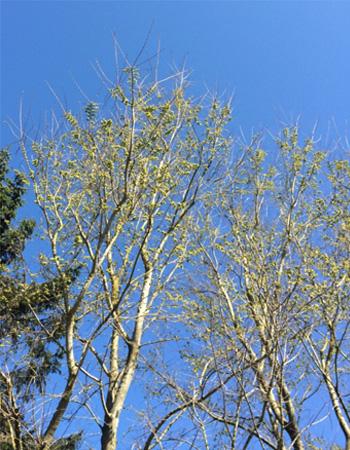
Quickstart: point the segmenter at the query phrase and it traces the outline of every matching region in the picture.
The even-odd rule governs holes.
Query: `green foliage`
[[[51,445],[51,449],[54,450],[78,450],[80,447],[80,442],[82,438],[82,433],[80,432],[81,433],[76,433],[70,436],[65,438],[61,438],[57,440]]]
[[[36,394],[37,390],[43,393],[49,373],[59,372],[63,353],[60,348],[50,349],[50,344],[60,339],[63,333],[61,312],[59,308],[59,301],[65,294],[68,287],[78,275],[77,270],[69,270],[61,276],[42,283],[20,281],[19,274],[24,268],[22,258],[25,242],[31,235],[35,224],[33,220],[22,220],[16,229],[13,225],[18,209],[21,205],[26,183],[25,176],[16,170],[14,180],[7,177],[9,156],[6,150],[0,152],[0,175],[1,183],[0,198],[2,205],[0,216],[0,352],[4,353],[3,362],[11,368],[0,374],[0,446],[2,450],[13,449],[10,436],[15,436],[16,443],[24,450],[31,450],[38,447],[26,430],[28,426],[24,414],[26,402]],[[75,435],[56,443],[54,448],[71,450],[75,448],[80,436]],[[19,354],[19,360],[17,364],[13,362],[16,350]]]
[[[86,106],[85,108],[85,112],[87,120],[89,124],[89,125],[93,125],[95,121],[99,108],[97,103],[93,102],[89,102]],[[74,124],[74,120],[70,120],[70,124]]]
[[[0,270],[2,271],[6,265],[9,265],[17,259],[21,258],[26,239],[30,237],[33,231],[35,224],[33,220],[22,220],[16,228],[12,224],[18,209],[23,203],[22,197],[25,191],[26,180],[23,174],[17,171],[13,179],[7,178],[8,168],[9,154],[5,148],[0,151],[0,180],[1,184],[0,191],[0,202],[1,206],[0,213]]]
[[[283,421],[286,416],[297,430],[301,422],[308,420],[307,401],[302,397],[305,391],[310,392],[311,403],[318,400],[316,386],[321,385],[331,404],[328,413],[341,429],[344,422],[349,428],[348,405],[350,367],[349,363],[350,227],[350,174],[348,161],[342,160],[332,161],[325,151],[320,151],[312,138],[302,140],[297,126],[283,130],[276,140],[277,150],[267,151],[262,136],[253,137],[250,144],[242,147],[242,154],[237,154],[218,187],[218,193],[207,197],[207,208],[193,229],[194,248],[201,248],[200,253],[191,252],[193,275],[190,268],[183,296],[186,312],[184,321],[193,331],[193,351],[187,350],[185,361],[191,364],[194,373],[216,374],[219,384],[230,372],[233,376],[221,392],[222,400],[215,396],[205,405],[209,417],[215,416],[232,424],[234,415],[245,431],[230,432],[238,447],[249,437],[248,429],[255,430],[254,417],[262,416],[259,434],[279,447],[278,440],[293,448],[312,448],[317,442],[311,425],[308,434],[301,431],[298,437]],[[325,435],[323,444],[314,448],[329,448],[330,444]],[[281,399],[281,411],[273,404],[276,398]],[[274,427],[274,420],[283,423],[277,433]],[[261,444],[251,433],[250,438],[259,449]],[[268,403],[269,413],[264,416],[264,402]],[[301,439],[294,447],[290,441]],[[350,436],[344,433],[349,445]]]
[[[186,94],[186,83],[182,74],[168,78],[164,81],[149,82],[141,77],[137,69],[128,67],[123,74],[122,82],[110,90],[112,109],[99,109],[97,103],[89,102],[81,114],[64,113],[66,125],[53,136],[44,137],[33,143],[27,154],[37,203],[45,218],[45,235],[52,254],[40,257],[42,273],[65,273],[72,267],[82,267],[73,289],[69,291],[64,299],[57,300],[69,321],[65,331],[70,327],[73,344],[68,353],[66,372],[68,377],[82,366],[82,373],[87,363],[79,357],[86,345],[90,345],[88,357],[94,354],[93,346],[100,350],[101,342],[115,341],[115,329],[121,330],[120,345],[116,350],[109,344],[101,358],[93,356],[93,361],[101,364],[102,372],[93,365],[91,369],[102,381],[97,386],[99,397],[93,392],[93,401],[100,402],[109,397],[107,409],[101,404],[107,421],[117,413],[117,389],[123,389],[135,375],[142,334],[152,323],[151,317],[170,317],[174,314],[162,297],[172,279],[174,273],[184,265],[188,254],[188,231],[194,205],[201,202],[211,180],[219,170],[220,158],[224,159],[231,142],[223,130],[230,119],[230,107],[215,98],[200,102]],[[117,364],[121,369],[117,371],[106,371],[103,365]],[[89,385],[85,389],[89,393],[93,388]],[[79,383],[82,375],[79,371]]]
[[[347,421],[349,354],[350,213],[349,208],[350,165],[345,159],[332,161],[325,151],[319,150],[314,137],[303,138],[298,126],[285,127],[273,142],[265,143],[263,135],[253,136],[250,142],[232,150],[227,128],[232,110],[215,97],[198,101],[187,95],[184,77],[147,83],[135,67],[126,67],[120,82],[109,91],[113,108],[106,112],[90,101],[80,114],[64,113],[65,125],[53,135],[43,137],[24,151],[38,207],[44,218],[45,253],[39,256],[41,282],[15,280],[10,264],[20,260],[24,245],[34,226],[29,220],[13,225],[24,190],[24,177],[18,173],[12,181],[7,178],[7,155],[2,156],[2,197],[5,203],[0,236],[1,260],[6,272],[0,278],[0,340],[6,360],[8,348],[24,357],[9,373],[20,407],[38,394],[44,399],[50,374],[61,372],[68,382],[54,416],[58,420],[49,432],[50,440],[64,420],[74,420],[72,401],[86,408],[96,421],[102,435],[111,423],[117,428],[132,380],[151,379],[151,389],[162,408],[144,421],[153,431],[160,422],[157,437],[165,448],[172,445],[182,424],[193,446],[203,449],[206,438],[212,435],[215,448],[256,448],[263,442],[272,448],[316,448],[306,397],[316,395],[319,384],[329,398],[331,420]],[[50,448],[61,450],[77,449],[81,434],[49,442]],[[165,346],[173,339],[179,352],[175,358],[160,357],[159,343]],[[9,401],[8,386],[4,377],[0,389],[8,410],[16,411]],[[171,406],[179,413],[179,426],[172,427],[172,414],[160,417]],[[98,402],[104,418],[93,415]],[[181,332],[167,330],[181,324]],[[146,377],[135,376],[140,367]],[[23,425],[27,415],[17,420]]]

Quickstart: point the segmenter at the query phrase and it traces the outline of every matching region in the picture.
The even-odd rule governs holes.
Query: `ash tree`
[[[349,350],[350,224],[349,195],[350,169],[349,160],[331,158],[327,151],[318,149],[315,137],[303,139],[297,126],[282,129],[272,143],[262,135],[254,136],[251,142],[240,144],[232,156],[228,171],[219,186],[206,199],[206,207],[193,227],[192,269],[188,271],[187,282],[180,284],[175,295],[180,297],[184,306],[183,324],[191,338],[183,357],[183,366],[190,367],[186,381],[172,373],[158,375],[159,385],[168,384],[167,412],[148,415],[149,430],[143,449],[159,448],[177,441],[186,447],[190,441],[197,448],[227,448],[316,449],[333,448],[334,434],[319,431],[335,428],[346,449],[350,448],[349,382],[350,378]]]
[[[39,258],[40,270],[28,280],[2,275],[7,290],[2,299],[1,312],[4,322],[2,360],[8,365],[1,404],[9,448],[59,449],[98,446],[102,449],[203,448],[207,449],[270,448],[275,450],[330,448],[333,443],[319,432],[335,423],[348,450],[350,445],[349,378],[349,243],[350,229],[349,194],[350,164],[343,158],[335,159],[319,148],[315,138],[303,138],[297,126],[284,128],[272,143],[261,135],[252,137],[251,142],[234,145],[227,128],[231,117],[230,104],[209,95],[196,99],[189,94],[189,84],[183,70],[164,79],[144,77],[134,65],[128,65],[112,83],[102,74],[109,89],[103,105],[89,101],[79,113],[63,108],[60,121],[55,115],[51,130],[32,140],[29,135],[18,136],[39,213],[43,245]],[[29,237],[34,224],[26,222],[15,229],[9,225],[19,204],[17,199],[4,229],[4,265],[23,274],[25,266],[21,256],[25,239]],[[138,425],[128,432],[124,431],[131,420]],[[27,399],[31,399],[31,409],[23,407]],[[20,382],[13,374],[23,374]]]
[[[170,339],[159,324],[168,322],[180,310],[170,308],[164,295],[180,266],[185,263],[194,206],[216,173],[220,154],[226,151],[228,140],[222,135],[225,125],[229,119],[230,109],[214,98],[195,99],[186,94],[187,81],[183,71],[162,80],[149,81],[142,79],[137,69],[132,66],[125,69],[119,82],[109,87],[110,107],[101,111],[97,103],[89,102],[80,115],[64,110],[64,124],[39,140],[22,142],[22,147],[38,206],[44,219],[43,232],[51,252],[39,256],[43,273],[63,280],[70,273],[79,273],[71,288],[67,287],[57,303],[60,313],[60,333],[53,343],[64,354],[61,369],[66,384],[60,392],[45,392],[45,402],[52,396],[52,405],[37,439],[40,448],[50,449],[64,422],[73,422],[75,412],[85,410],[99,433],[101,449],[123,448],[123,440],[118,435],[119,424],[122,419],[127,396],[140,366],[146,371],[149,350]],[[34,311],[43,332],[50,338],[51,334],[39,312]]]

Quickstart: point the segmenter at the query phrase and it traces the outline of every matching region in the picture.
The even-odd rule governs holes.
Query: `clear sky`
[[[159,40],[161,51],[161,66],[165,73],[184,62],[192,71],[191,80],[199,93],[207,88],[219,91],[234,92],[234,126],[246,130],[277,127],[280,121],[291,122],[301,115],[300,122],[308,129],[319,121],[319,132],[325,136],[330,122],[334,121],[342,135],[349,135],[350,103],[350,1],[307,2],[219,1],[173,1],[1,1],[1,14],[1,145],[12,143],[13,138],[5,122],[10,118],[17,120],[20,101],[22,97],[29,129],[43,122],[46,112],[57,105],[45,82],[50,83],[66,105],[74,109],[84,101],[74,82],[74,78],[92,101],[96,95],[103,98],[103,88],[92,67],[97,59],[109,75],[113,77],[114,63],[112,34],[114,31],[122,48],[131,60],[135,57],[152,27],[143,60],[155,53]]]
[[[102,92],[102,87],[91,65],[98,59],[111,76],[114,66],[112,33],[115,32],[122,48],[131,59],[136,55],[153,24],[145,55],[150,56],[156,51],[158,39],[162,50],[162,64],[166,69],[185,62],[193,72],[191,79],[200,92],[207,86],[212,90],[235,92],[235,124],[246,129],[277,126],[280,120],[291,121],[301,115],[301,123],[308,127],[319,121],[319,130],[325,134],[329,121],[334,119],[342,133],[347,133],[348,128],[350,97],[350,1],[309,2],[191,1],[98,1],[2,1],[2,29],[1,88],[2,144],[8,144],[12,139],[3,121],[10,117],[17,119],[20,99],[22,95],[27,118],[30,114],[32,125],[42,121],[46,111],[55,106],[55,101],[44,81],[49,82],[69,106],[75,108],[82,98],[72,79],[76,79],[89,97]]]

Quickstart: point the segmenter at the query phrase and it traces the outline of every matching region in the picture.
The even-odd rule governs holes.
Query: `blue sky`
[[[248,131],[264,127],[276,129],[280,121],[291,122],[299,116],[304,129],[309,129],[318,121],[320,134],[326,136],[330,123],[336,123],[340,134],[349,136],[350,76],[350,1],[305,2],[167,1],[99,1],[2,1],[1,62],[1,145],[7,145],[14,140],[6,124],[9,118],[17,120],[20,101],[22,97],[28,128],[33,130],[43,122],[47,111],[58,106],[47,86],[46,81],[54,88],[66,106],[75,109],[84,101],[74,82],[74,78],[91,100],[104,97],[103,87],[92,67],[97,59],[109,75],[113,77],[114,65],[112,33],[115,33],[124,52],[133,60],[152,26],[150,37],[142,60],[154,54],[160,41],[161,67],[165,74],[185,61],[188,68],[192,70],[191,78],[195,91],[204,92],[207,88],[221,92],[234,93],[234,127]],[[14,145],[13,156],[19,157]]]
[[[310,128],[318,120],[321,133],[326,132],[329,121],[335,120],[341,133],[347,133],[350,101],[350,2],[308,2],[162,1],[95,2],[91,1],[2,1],[2,44],[1,89],[2,145],[11,142],[12,138],[3,122],[9,117],[17,119],[20,98],[23,98],[27,118],[32,125],[42,122],[45,112],[57,105],[45,82],[49,82],[68,106],[77,108],[82,98],[74,83],[74,77],[90,98],[102,93],[103,88],[91,66],[97,58],[109,75],[114,73],[112,33],[115,32],[122,48],[131,59],[136,55],[149,30],[153,26],[145,56],[150,56],[156,51],[158,39],[162,50],[161,60],[166,71],[184,61],[192,71],[191,79],[200,93],[207,86],[213,90],[234,92],[235,125],[246,130],[277,126],[280,120],[291,121],[301,115],[301,123]]]

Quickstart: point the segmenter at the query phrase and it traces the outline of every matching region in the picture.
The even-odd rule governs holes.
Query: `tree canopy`
[[[26,179],[18,172],[8,179],[8,152],[1,152],[1,198],[5,207],[1,213],[0,246],[1,253],[0,356],[2,363],[0,401],[1,450],[100,448],[106,450],[167,448],[230,449],[269,448],[278,450],[329,449],[339,444],[350,450],[349,370],[350,204],[350,166],[344,151],[338,159],[320,145],[313,133],[305,136],[298,125],[285,126],[273,137],[263,133],[254,134],[248,142],[231,134],[231,103],[209,94],[199,98],[192,96],[185,72],[181,71],[164,79],[145,77],[130,64],[108,88],[106,106],[89,101],[80,113],[64,109],[57,127],[35,139],[20,135],[20,144],[30,184],[41,219],[40,230],[44,243],[38,256],[39,269],[28,267],[23,256],[25,241],[33,234],[34,222],[25,219],[15,226],[16,213],[22,203]],[[332,443],[326,432],[335,426],[343,438]]]

